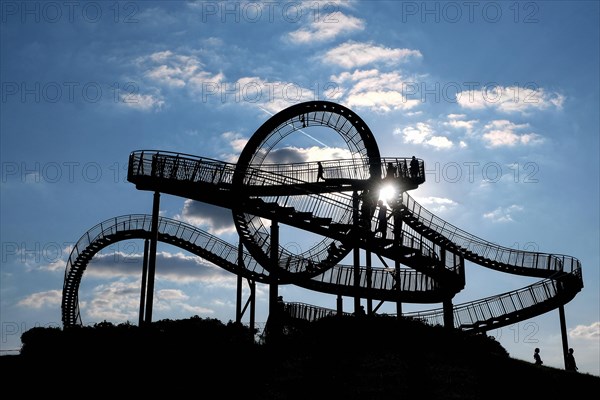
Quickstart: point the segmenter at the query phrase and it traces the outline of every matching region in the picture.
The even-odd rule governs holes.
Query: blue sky
[[[346,1],[342,2],[198,2],[176,1],[88,2],[2,2],[0,11],[1,143],[1,350],[19,349],[21,333],[35,326],[61,326],[60,303],[65,264],[72,246],[87,230],[103,220],[124,214],[151,213],[152,195],[126,182],[127,157],[132,150],[151,149],[179,152],[234,162],[251,134],[274,113],[298,102],[317,99],[339,102],[358,113],[375,134],[382,156],[425,159],[428,181],[410,195],[438,216],[477,236],[512,248],[571,255],[582,261],[585,288],[565,307],[570,346],[574,348],[580,371],[600,375],[599,176],[599,3],[591,1],[473,2]],[[235,277],[176,247],[159,246],[154,319],[197,316],[235,319]],[[79,297],[84,323],[137,321],[142,241],[118,242],[97,255],[84,275]],[[533,361],[533,348],[540,347],[545,365],[563,367],[558,310],[491,333],[516,358]],[[232,243],[238,243],[230,212],[163,194],[160,215],[190,222]],[[456,304],[527,286],[536,280],[489,271],[467,263],[467,287],[453,299]],[[319,143],[302,136],[286,144],[303,160],[332,159],[343,153],[334,132],[318,132]],[[280,289],[284,299],[335,308],[336,297],[286,285]],[[268,288],[257,285],[257,321],[266,321]],[[282,239],[290,247],[308,247],[316,238],[296,232]],[[426,310],[433,305],[405,304],[405,311]],[[385,303],[381,312],[395,312],[395,305]],[[350,311],[353,299],[345,298],[344,307]]]

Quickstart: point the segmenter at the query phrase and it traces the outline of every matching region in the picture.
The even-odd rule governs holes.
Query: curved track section
[[[111,218],[96,225],[83,234],[71,251],[65,273],[62,298],[62,320],[64,326],[82,325],[78,296],[80,283],[87,266],[94,256],[104,248],[119,241],[150,238],[152,215],[135,214]],[[358,289],[353,286],[353,266],[336,265],[323,274],[304,282],[304,286],[311,289],[333,294],[341,292],[349,294],[353,291],[360,290],[364,296],[386,299],[395,299],[398,293],[404,293],[402,299],[426,302],[433,297],[441,299],[443,294],[435,280],[417,272],[406,269],[401,270],[398,278],[395,273],[388,271],[373,271],[367,268],[361,268],[362,279]],[[242,251],[240,260],[238,247],[191,225],[172,219],[160,217],[158,224],[158,241],[176,246],[197,255],[230,272],[241,275],[251,280],[265,284],[269,283],[269,272],[263,269],[247,251]],[[280,284],[291,283],[281,280]]]
[[[133,239],[150,239],[152,217],[148,215],[124,215],[101,222],[84,233],[74,246],[67,261],[63,286],[62,305],[62,319],[65,326],[81,324],[78,296],[80,282],[86,267],[95,254],[104,248],[116,242]],[[260,282],[265,282],[268,273],[246,253],[241,261],[245,268],[240,267],[238,260],[238,248],[216,237],[183,222],[160,217],[158,225],[158,240],[162,242],[177,246],[216,264],[229,271]]]
[[[249,167],[260,170],[263,164],[268,163],[269,157],[279,143],[297,131],[309,135],[304,131],[313,128],[327,128],[340,135],[346,144],[351,158],[352,172],[356,179],[369,180],[371,176],[376,177],[381,172],[379,150],[372,132],[362,119],[346,107],[328,101],[312,101],[291,106],[269,118],[252,136],[240,154],[233,178],[233,187],[236,198],[241,199],[247,198],[248,194],[246,179],[251,174]],[[250,213],[242,207],[233,207],[232,212],[236,227],[245,246],[266,269],[278,268],[270,259],[269,249],[264,246],[266,238],[270,237],[270,229],[264,225],[263,219],[258,215]],[[320,265],[326,250],[336,241],[324,235],[322,240],[297,257],[286,255],[296,265],[307,271],[309,266],[300,264],[302,259],[311,260],[312,265]],[[307,208],[311,208],[311,204],[321,203],[322,199],[315,199],[310,193],[304,194],[299,193],[294,196],[296,202],[304,202]],[[336,220],[340,224],[351,224],[352,212],[328,217]],[[276,165],[277,174],[294,178],[298,173],[292,168],[283,169]],[[346,210],[351,210],[352,197],[344,204],[339,204]],[[328,179],[331,179],[331,166],[327,165]],[[320,178],[318,168],[315,182]],[[291,271],[283,269],[283,273]]]

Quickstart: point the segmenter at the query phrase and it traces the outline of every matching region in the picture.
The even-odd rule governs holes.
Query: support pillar
[[[453,307],[452,300],[453,299],[449,298],[443,301],[443,310],[444,328],[450,330],[454,329]]]
[[[354,285],[355,293],[358,293],[360,288],[360,247],[358,243],[359,238],[358,234],[359,230],[359,198],[358,194],[355,190],[353,193],[353,219],[354,237],[355,245],[353,251],[353,265]],[[354,310],[356,316],[360,313],[360,296],[356,294],[354,298]]]
[[[399,211],[399,205],[396,205],[396,209],[394,211],[394,248],[399,249],[402,244],[402,220]],[[396,302],[396,314],[398,319],[402,318],[402,311],[401,292],[402,288],[400,280],[401,274],[400,268],[401,264],[400,264],[399,260],[395,259],[395,273],[398,295]],[[400,192],[400,199],[402,195]]]
[[[144,323],[145,304],[146,298],[146,287],[147,283],[148,263],[149,240],[145,238],[144,245],[144,249],[142,270],[141,289],[140,297],[139,318],[138,326],[141,327]]]
[[[342,316],[343,314],[343,300],[342,296],[338,294],[337,297],[336,302],[337,310],[337,314],[338,316]]]
[[[240,270],[237,274],[236,299],[236,322],[241,324],[242,312],[242,278],[241,271],[244,267],[243,260],[243,245],[240,239],[238,246],[238,267]]]
[[[372,286],[372,268],[371,251],[367,250],[365,254],[366,258],[366,273],[368,293],[370,293]],[[373,315],[373,300],[371,295],[367,295],[367,315]]]
[[[255,281],[250,281],[249,279],[248,284],[249,282],[250,294],[250,328],[253,333],[255,330],[255,292],[256,284],[255,286]]]
[[[568,343],[568,341],[566,322],[565,314],[563,305],[560,305],[558,309],[559,309],[559,314],[562,343],[563,357],[565,368],[566,370],[567,366]]]
[[[266,339],[275,339],[281,335],[281,318],[279,310],[278,291],[278,267],[279,230],[278,221],[273,220],[271,225],[270,234],[270,259],[271,267],[269,270],[270,275],[269,284],[269,335],[271,338]]]
[[[149,325],[152,321],[153,301],[156,264],[156,258],[158,235],[159,203],[160,205],[160,194],[158,191],[154,193],[153,202],[152,220],[149,255],[148,277],[145,314],[144,323]]]

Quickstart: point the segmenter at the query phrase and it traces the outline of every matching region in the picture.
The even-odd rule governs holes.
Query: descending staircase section
[[[353,266],[336,265],[325,272],[310,279],[303,280],[301,286],[310,289],[332,294],[343,293],[350,295],[357,291],[366,297],[394,300],[428,302],[439,302],[445,294],[436,281],[416,271],[401,268],[399,276],[392,270],[374,270],[360,266],[358,283],[354,282]],[[104,248],[119,241],[137,239],[149,239],[151,235],[152,215],[125,215],[106,220],[88,230],[74,246],[67,262],[63,287],[62,302],[62,318],[64,326],[82,325],[78,294],[82,276],[93,256]],[[239,248],[204,231],[180,221],[160,217],[158,223],[158,241],[179,247],[203,258],[231,272],[261,283],[269,283],[269,273],[258,264],[246,250],[241,252],[242,258],[239,262]],[[279,284],[288,284],[293,282],[281,280]]]
[[[475,333],[484,332],[521,322],[555,309],[571,301],[580,289],[577,277],[569,276],[568,279],[545,279],[520,289],[453,306],[453,314],[454,328]],[[338,315],[336,310],[299,303],[286,303],[286,310],[291,316],[312,321],[328,316]],[[444,312],[443,308],[439,308],[424,311],[404,313],[403,317],[418,319],[432,326],[444,326]]]
[[[485,267],[513,274],[535,277],[546,278],[553,276],[558,272],[580,275],[581,265],[579,260],[571,256],[519,250],[503,247],[480,238],[456,227],[436,216],[418,203],[407,193],[403,193],[402,200],[402,209],[403,221],[415,230],[435,243],[462,254],[468,260]],[[583,280],[580,285],[583,287]]]
[[[453,307],[454,327],[466,331],[483,332],[520,322],[555,309],[570,302],[583,287],[583,281],[580,260],[570,256],[535,252],[520,251],[496,245],[461,230],[439,218],[421,206],[405,192],[402,199],[401,213],[404,222],[416,231],[436,245],[463,256],[478,265],[511,274],[545,278],[540,281],[520,289],[457,305]],[[430,310],[403,314],[403,316],[420,319],[432,325],[444,325],[444,309],[438,308]],[[318,310],[300,303],[291,303],[286,306],[293,315],[307,315],[313,317],[329,315],[335,310],[324,309]]]
[[[553,279],[545,279],[523,288],[471,302],[460,304],[454,306],[454,326],[462,330],[477,332],[483,332],[520,322],[552,310],[571,301],[581,289],[580,274],[563,274],[556,275]],[[438,309],[404,314],[404,316],[420,319],[432,325],[443,324],[443,309]]]

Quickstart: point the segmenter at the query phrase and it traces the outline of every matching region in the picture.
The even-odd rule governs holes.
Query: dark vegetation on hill
[[[143,329],[131,324],[100,323],[92,326],[62,330],[58,328],[33,328],[22,335],[21,355],[0,357],[3,382],[26,378],[25,392],[52,393],[88,393],[97,391],[117,395],[165,394],[171,397],[182,395],[207,398],[282,399],[433,399],[569,399],[600,392],[600,378],[587,374],[580,374],[511,359],[503,347],[491,337],[432,327],[411,319],[334,317],[315,322],[287,321],[283,335],[263,343],[254,341],[254,333],[245,325],[195,317],[182,320],[160,320]]]

